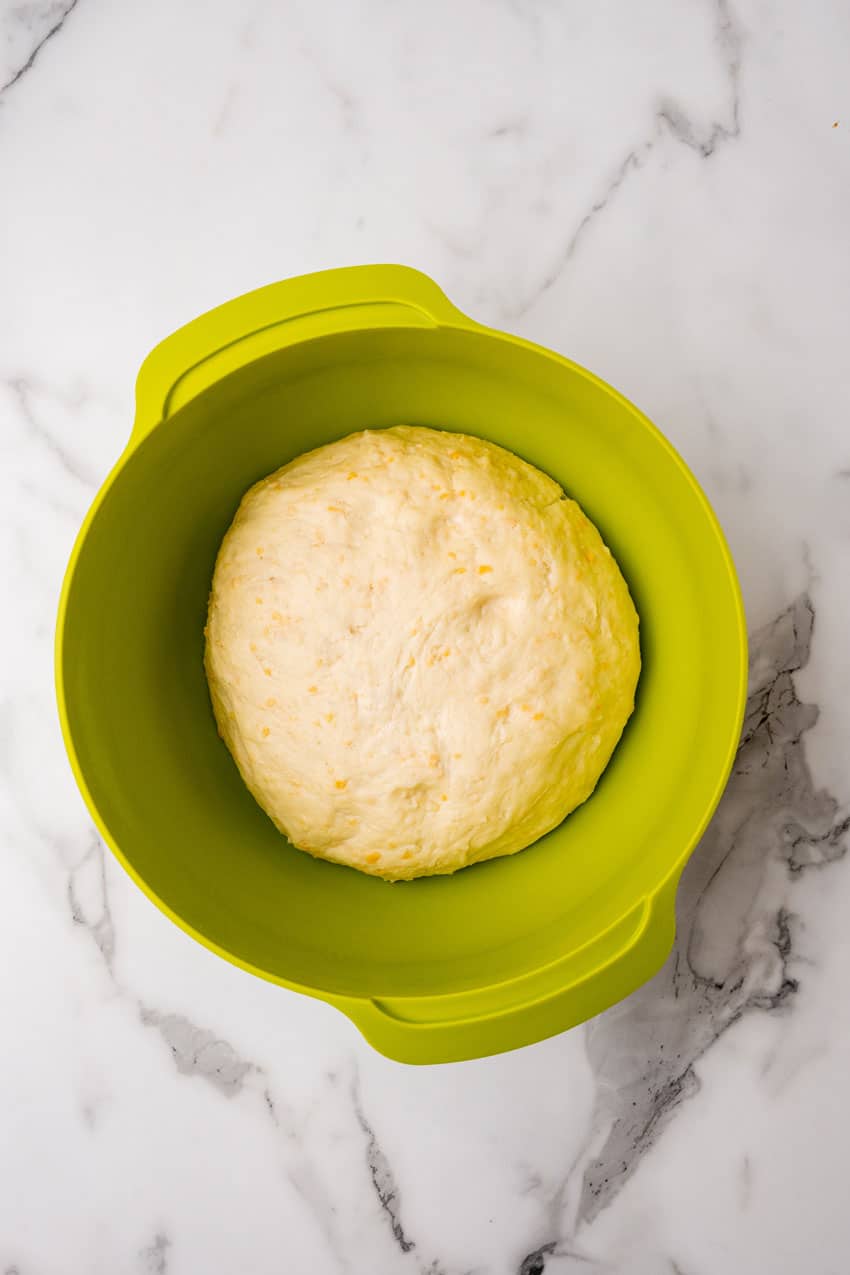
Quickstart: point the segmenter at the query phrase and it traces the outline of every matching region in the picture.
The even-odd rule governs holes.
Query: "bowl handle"
[[[432,997],[378,998],[360,1001],[338,999],[334,1001],[354,1022],[372,1046],[390,1058],[407,1063],[439,1063],[481,1057],[540,1041],[585,1021],[631,993],[660,969],[670,952],[675,935],[675,896],[678,874],[657,893],[639,904],[604,934],[556,962],[515,979],[451,995]]]
[[[243,295],[199,316],[164,340],[151,351],[140,368],[136,388],[136,416],[131,442],[138,443],[159,423],[224,376],[259,358],[293,343],[341,331],[372,327],[397,326],[402,327],[479,326],[456,309],[431,278],[407,266],[373,265],[328,270],[275,283]]]

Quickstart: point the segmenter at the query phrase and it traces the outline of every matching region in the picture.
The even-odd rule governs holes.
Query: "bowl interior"
[[[69,735],[98,820],[130,870],[171,914],[211,944],[267,975],[320,991],[357,995],[435,994],[496,981],[556,959],[592,938],[655,888],[686,856],[716,800],[738,734],[744,637],[734,574],[705,500],[667,444],[629,405],[579,369],[493,335],[468,331],[415,329],[345,333],[277,352],[220,382],[156,429],[118,471],[91,524],[69,584],[61,659]],[[247,486],[301,452],[362,428],[409,422],[476,434],[512,449],[556,478],[596,522],[623,569],[640,613],[643,662],[637,710],[594,796],[557,829],[522,854],[473,867],[453,876],[393,885],[312,859],[288,845],[248,794],[214,726],[202,662],[206,603],[217,546]]]

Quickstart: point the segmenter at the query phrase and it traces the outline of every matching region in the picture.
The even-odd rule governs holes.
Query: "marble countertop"
[[[846,863],[850,804],[850,446],[847,357],[850,284],[850,9],[840,0],[650,0],[431,0],[244,0],[3,0],[0,4],[0,580],[5,605],[0,664],[0,1271],[8,1275],[290,1275],[579,1275],[845,1275],[850,1247],[845,1151],[850,1139],[850,864]],[[96,837],[66,764],[55,715],[51,663],[56,596],[77,526],[130,429],[135,371],[149,347],[184,321],[228,297],[293,273],[382,259],[426,269],[465,311],[567,353],[617,386],[656,420],[696,472],[719,513],[740,569],[752,637],[752,688],[744,738],[728,791],[680,889],[677,950],[649,986],[587,1026],[510,1055],[447,1067],[408,1068],[378,1057],[335,1010],[258,981],[212,956],[171,925],[130,882]]]

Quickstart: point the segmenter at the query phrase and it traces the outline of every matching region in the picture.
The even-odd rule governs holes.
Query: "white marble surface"
[[[845,1275],[850,1247],[846,1154],[850,1138],[850,868],[846,855],[850,732],[850,442],[847,359],[850,282],[850,8],[840,0],[611,0],[239,0],[1,0],[0,14],[0,584],[5,605],[0,640],[0,1271],[8,1275],[261,1275],[308,1271],[315,1275],[573,1275]],[[229,296],[291,273],[372,260],[400,260],[430,271],[462,309],[566,352],[616,384],[660,424],[694,468],[718,509],[739,564],[754,639],[754,687],[747,732],[729,792],[682,886],[678,948],[667,969],[642,992],[587,1027],[509,1056],[442,1068],[408,1069],[377,1057],[335,1011],[260,982],[218,960],[169,925],[103,851],[70,778],[55,719],[51,664],[55,598],[77,525],[130,428],[134,372],[149,347],[180,323]]]

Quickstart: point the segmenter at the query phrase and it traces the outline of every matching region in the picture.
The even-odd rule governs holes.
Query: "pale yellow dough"
[[[452,872],[474,862],[516,852],[538,839],[591,794],[632,711],[639,668],[638,618],[623,577],[592,523],[552,479],[502,448],[466,435],[404,426],[355,434],[300,457],[249,489],[222,544],[215,568],[207,626],[206,669],[218,727],[255,799],[297,848],[390,880]]]

